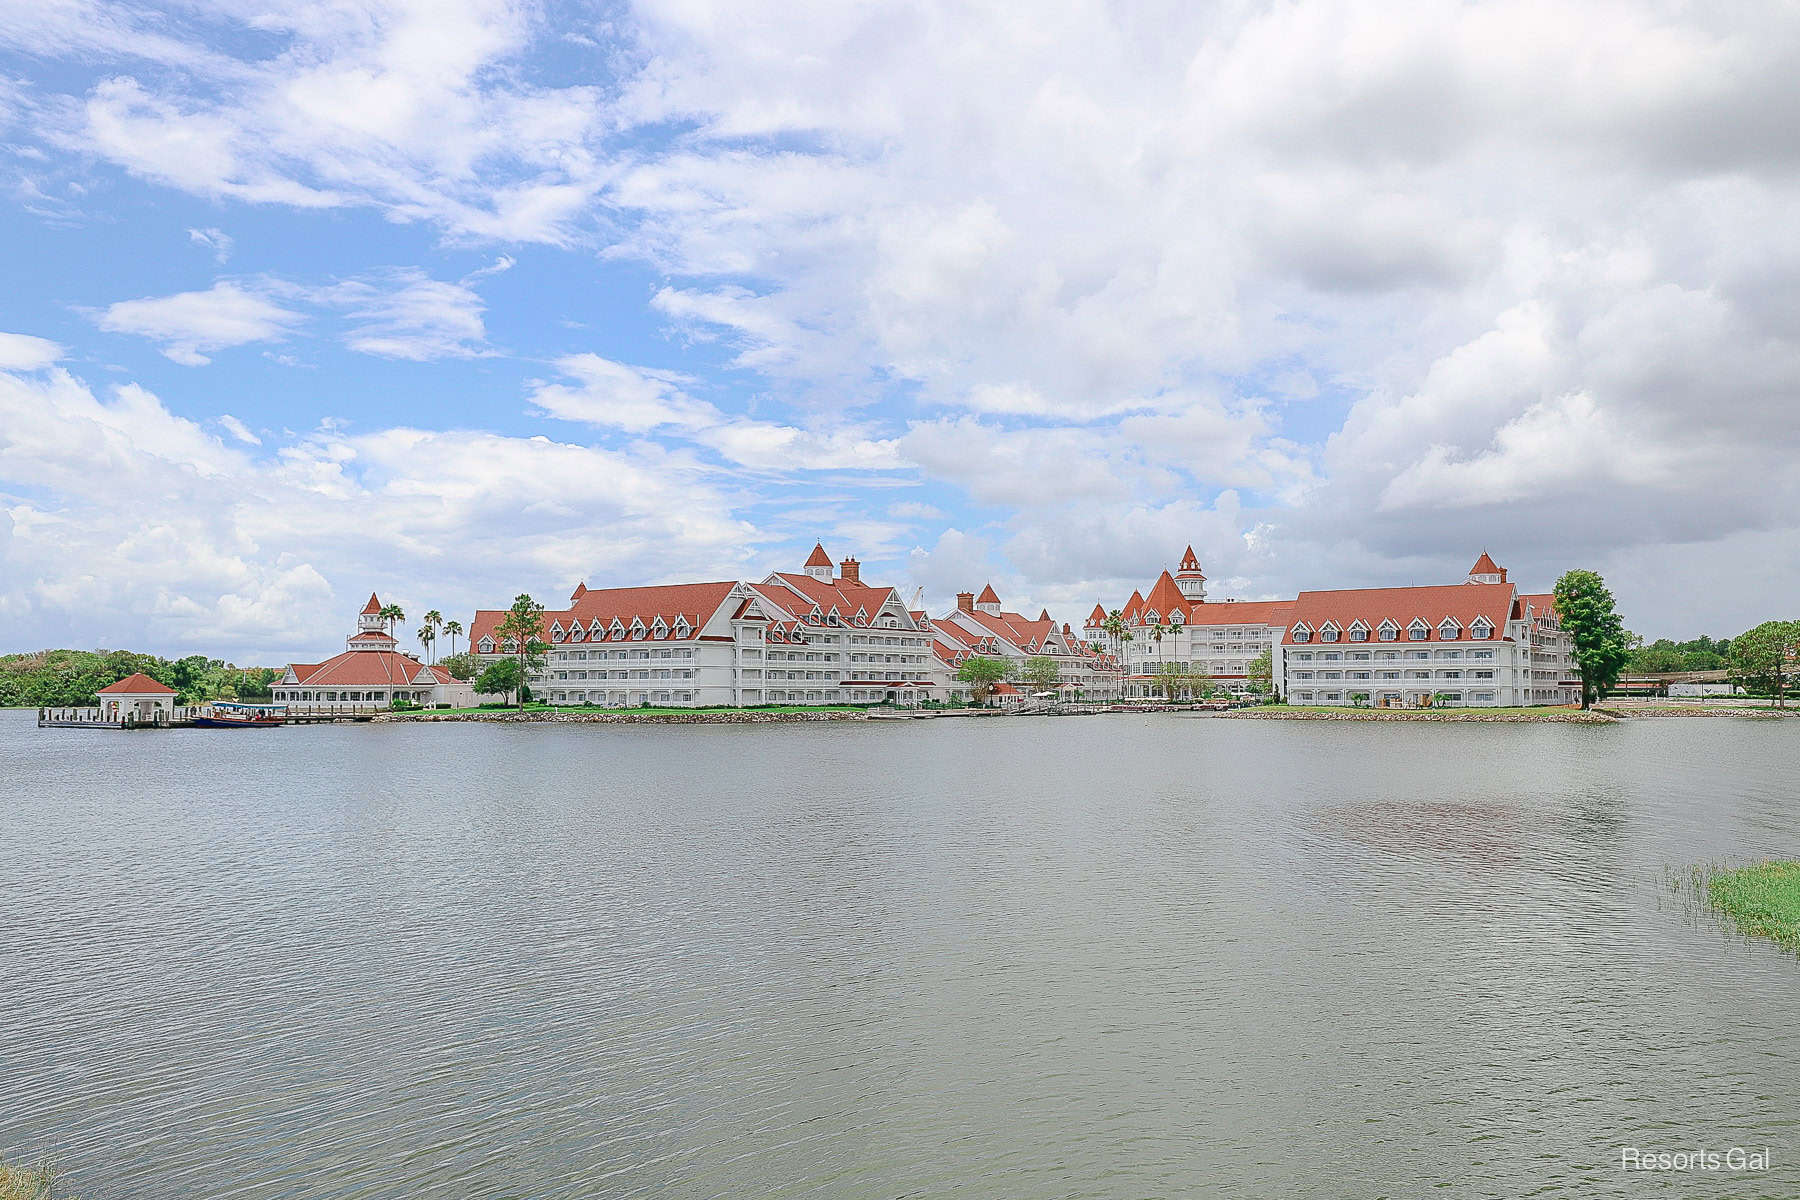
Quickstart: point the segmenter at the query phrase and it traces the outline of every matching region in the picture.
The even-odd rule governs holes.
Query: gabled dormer
[[[647,632],[647,628],[639,616],[635,615],[629,627],[629,637],[633,640],[641,640]]]
[[[1450,616],[1445,616],[1437,627],[1439,639],[1449,641],[1457,640],[1461,637],[1462,627],[1459,621]]]
[[[1299,644],[1306,644],[1311,642],[1313,637],[1313,630],[1307,622],[1301,620],[1293,626],[1290,633],[1293,642]]]
[[[1385,618],[1377,628],[1378,640],[1385,642],[1393,642],[1399,639],[1400,627],[1392,618]]]
[[[693,630],[684,615],[678,615],[673,627],[674,637],[684,640],[691,636]]]
[[[1407,636],[1409,641],[1425,641],[1430,639],[1431,627],[1421,618],[1415,617],[1409,624],[1407,628]]]
[[[654,639],[661,640],[667,637],[669,630],[669,626],[661,615],[657,615],[650,627],[650,634]]]
[[[484,654],[490,654],[495,652],[495,640],[490,636],[485,635],[478,641],[478,652]]]
[[[1348,629],[1348,641],[1355,643],[1363,643],[1369,640],[1370,629],[1366,622],[1359,618],[1351,623]]]
[[[615,615],[610,625],[610,637],[614,640],[624,640],[629,636],[629,632],[619,616]]]
[[[1319,630],[1319,640],[1324,643],[1335,643],[1339,641],[1342,631],[1335,621],[1327,619],[1321,626]]]
[[[1487,640],[1493,636],[1494,628],[1485,616],[1479,616],[1470,624],[1471,639],[1478,640]]]

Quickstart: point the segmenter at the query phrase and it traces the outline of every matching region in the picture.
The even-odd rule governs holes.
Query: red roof
[[[1200,565],[1191,544],[1186,549],[1177,569],[1182,575],[1197,575],[1201,573]]]
[[[176,694],[175,690],[142,673],[134,673],[100,690],[96,693],[102,695],[115,694],[141,694],[172,695]]]
[[[1557,616],[1554,593],[1544,593],[1542,594],[1520,594],[1515,598],[1516,614],[1521,620],[1525,618],[1525,606],[1530,606],[1534,616]]]
[[[1478,617],[1486,617],[1496,638],[1503,636],[1515,593],[1511,584],[1467,584],[1301,592],[1292,605],[1284,644],[1292,644],[1294,628],[1304,623],[1315,635],[1328,620],[1345,633],[1359,619],[1370,630],[1370,641],[1377,641],[1379,624],[1390,619],[1402,629],[1401,642],[1405,640],[1404,631],[1414,620],[1422,620],[1430,629],[1428,640],[1438,640],[1437,625],[1447,617],[1457,620],[1465,633]]]
[[[816,543],[814,548],[804,564],[806,568],[821,567],[829,567],[833,565],[830,556],[825,552],[821,543]]]
[[[551,626],[559,623],[565,630],[578,621],[588,631],[597,619],[603,629],[610,629],[615,618],[628,632],[636,619],[648,631],[660,616],[672,632],[678,618],[684,618],[694,634],[721,608],[736,585],[734,581],[711,582],[584,590],[565,610],[545,612],[539,633],[541,639],[549,643]],[[477,648],[483,637],[492,636],[499,642],[495,629],[507,616],[507,610],[479,610],[470,623],[468,643]]]
[[[1500,582],[1505,582],[1506,571],[1495,563],[1485,549],[1469,571],[1470,576],[1491,574],[1499,576]]]
[[[1099,627],[1106,619],[1107,615],[1103,606],[1097,603],[1093,611],[1088,618],[1088,623],[1090,627]]]
[[[1144,602],[1147,608],[1156,612],[1161,619],[1166,621],[1171,614],[1177,611],[1185,611],[1189,603],[1181,593],[1170,573],[1166,569],[1159,577]]]
[[[815,603],[823,614],[828,614],[835,606],[842,620],[850,621],[860,608],[871,622],[890,599],[899,599],[894,588],[877,587],[840,579],[827,583],[804,574],[777,572],[755,588],[759,595],[795,617],[806,618]],[[776,585],[778,580],[786,590]]]
[[[397,640],[390,635],[380,630],[364,630],[352,636],[348,641],[355,642],[384,642],[397,644]]]
[[[990,584],[986,585],[977,599],[977,603],[983,603],[1000,604],[1000,599]]]
[[[298,682],[310,687],[343,687],[405,685],[427,685],[442,681],[437,668],[428,667],[407,655],[391,651],[347,651],[308,669],[302,664],[289,664]]]
[[[376,615],[381,611],[382,607],[376,594],[372,592],[370,598],[361,611],[361,615]]]

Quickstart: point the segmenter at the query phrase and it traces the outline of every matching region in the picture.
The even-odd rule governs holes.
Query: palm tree
[[[438,630],[443,627],[443,618],[441,613],[434,609],[427,612],[421,622],[420,640],[429,654],[431,646],[436,640]]]
[[[463,628],[459,621],[452,620],[444,623],[443,632],[451,638],[451,656],[454,657],[456,653],[456,638],[463,633]]]

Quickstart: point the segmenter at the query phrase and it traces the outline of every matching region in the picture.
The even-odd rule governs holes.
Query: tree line
[[[84,707],[96,704],[98,690],[138,672],[176,690],[178,704],[187,705],[219,700],[266,702],[272,698],[272,684],[281,673],[266,667],[242,667],[198,654],[176,659],[123,650],[90,651],[61,649],[0,656],[0,706],[53,707]]]

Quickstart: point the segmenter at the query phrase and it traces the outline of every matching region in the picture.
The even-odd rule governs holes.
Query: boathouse
[[[97,695],[102,717],[108,721],[132,720],[152,724],[160,715],[165,719],[172,713],[177,694],[175,690],[142,673],[136,673],[98,690]]]

